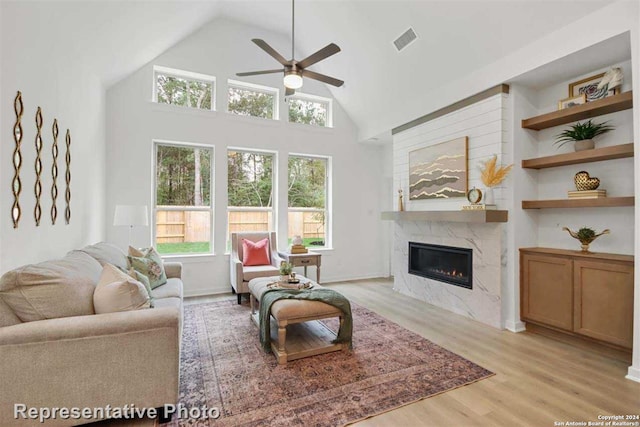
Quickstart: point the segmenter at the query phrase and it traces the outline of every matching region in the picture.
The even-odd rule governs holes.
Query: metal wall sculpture
[[[23,106],[22,95],[19,90],[14,100],[14,108],[16,119],[13,130],[13,134],[15,146],[13,154],[13,159],[14,175],[12,183],[12,189],[14,200],[11,213],[14,228],[17,228],[21,217],[21,209],[19,201],[22,185],[20,178],[20,169],[22,164],[21,145],[23,133],[21,122],[23,111]]]
[[[51,195],[52,199],[52,205],[50,213],[51,217],[52,225],[55,225],[57,217],[57,203],[58,189],[57,184],[58,170],[57,161],[59,152],[58,147],[58,140],[59,130],[58,126],[57,119],[54,119],[52,127],[53,142],[52,147],[52,157],[53,159],[51,171],[52,177]]]
[[[67,129],[66,134],[66,154],[65,158],[66,162],[66,175],[65,173],[66,182],[65,201],[66,199],[65,218],[65,223],[68,224],[70,223],[71,213],[70,205],[71,195],[70,185],[71,181],[71,174],[70,170],[71,158],[70,148],[71,142],[71,138],[69,129]]]
[[[34,218],[37,226],[40,225],[42,211],[40,201],[42,190],[41,176],[42,170],[42,163],[41,154],[43,146],[41,133],[43,121],[41,108],[38,106],[35,118],[36,126],[35,146],[36,150],[35,170],[36,178],[34,188],[35,199],[36,201],[34,209]]]

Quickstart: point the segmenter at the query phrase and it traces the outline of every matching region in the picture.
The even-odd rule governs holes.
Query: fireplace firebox
[[[420,276],[433,279],[472,290],[472,257],[473,253],[471,249],[437,245],[413,242],[409,242],[409,273]]]

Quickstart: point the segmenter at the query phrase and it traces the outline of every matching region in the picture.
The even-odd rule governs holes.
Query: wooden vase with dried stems
[[[484,163],[481,172],[481,179],[486,188],[484,195],[485,205],[491,205],[495,204],[493,188],[503,182],[512,168],[513,164],[505,166],[497,166],[497,155],[494,155],[493,157]]]

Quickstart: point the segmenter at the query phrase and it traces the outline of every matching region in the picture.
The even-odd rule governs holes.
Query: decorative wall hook
[[[71,195],[70,185],[71,181],[71,174],[70,170],[71,158],[70,148],[71,142],[71,138],[69,129],[67,129],[65,138],[66,142],[66,154],[65,158],[66,162],[66,171],[65,176],[66,182],[65,199],[66,203],[65,212],[65,223],[68,224],[70,223],[71,213],[70,205]]]
[[[51,215],[52,225],[55,225],[57,217],[57,201],[58,191],[57,184],[58,170],[57,161],[59,152],[58,147],[58,139],[59,131],[57,119],[54,119],[52,127],[53,142],[52,147],[52,155],[53,161],[51,170],[52,178],[51,194],[52,200],[52,205],[50,213]]]
[[[14,199],[11,214],[14,228],[17,228],[21,217],[21,209],[19,201],[22,185],[20,178],[20,170],[22,165],[21,144],[23,135],[23,131],[21,123],[23,112],[23,106],[22,95],[19,90],[14,100],[14,109],[16,120],[13,129],[13,134],[15,146],[12,159],[14,170],[14,176],[12,182],[12,191]]]
[[[34,209],[34,218],[37,226],[40,225],[42,211],[40,201],[42,190],[41,176],[42,170],[42,163],[41,154],[43,145],[41,133],[43,121],[42,112],[40,107],[38,107],[35,118],[36,126],[35,146],[36,150],[35,170],[36,178],[34,188],[35,199],[36,201]]]

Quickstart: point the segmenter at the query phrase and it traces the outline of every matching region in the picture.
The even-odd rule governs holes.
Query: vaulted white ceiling
[[[343,79],[347,83],[341,88],[331,88],[333,94],[360,129],[389,129],[429,112],[421,108],[421,101],[435,88],[466,78],[472,78],[474,72],[547,34],[612,2],[608,0],[545,1],[539,0],[475,1],[309,0],[299,0],[296,4],[296,49],[303,57],[334,41],[343,52],[314,66],[313,70]],[[9,19],[10,14],[33,13],[34,8],[40,10],[39,28],[34,26],[34,38],[40,37],[42,43],[70,58],[82,58],[86,67],[94,69],[107,87],[137,69],[209,21],[222,16],[289,36],[291,29],[291,4],[289,0],[267,1],[186,1],[162,1],[22,2],[2,3],[4,19]],[[399,54],[392,45],[392,41],[411,25],[420,38]],[[290,52],[290,45],[273,44],[282,53]],[[224,40],[223,43],[248,43],[244,40]],[[256,47],[256,56],[264,54]]]

